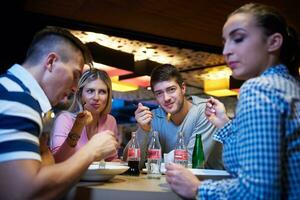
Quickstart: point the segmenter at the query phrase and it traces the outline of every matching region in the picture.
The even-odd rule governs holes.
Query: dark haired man
[[[42,114],[47,112],[51,109],[51,105],[56,105],[62,98],[66,96],[74,89],[81,74],[84,64],[90,64],[91,60],[88,52],[82,42],[65,29],[54,27],[47,27],[36,34],[28,50],[26,58],[22,65],[16,64],[9,69],[6,74],[0,76],[0,178],[0,199],[57,199],[74,183],[79,180],[80,176],[94,160],[102,159],[116,153],[116,142],[109,131],[105,134],[99,134],[91,139],[88,144],[68,160],[59,164],[54,164],[52,155],[43,140],[39,141],[43,129],[42,118]]]
[[[155,68],[151,74],[151,87],[155,97],[160,107],[151,111],[140,103],[134,114],[139,126],[137,133],[137,137],[141,146],[142,160],[141,165],[146,159],[146,150],[151,130],[155,130],[159,132],[159,138],[162,148],[162,153],[167,153],[175,149],[177,134],[180,131],[184,132],[185,141],[188,149],[189,162],[191,163],[192,154],[195,140],[196,133],[200,133],[202,136],[203,147],[206,160],[204,165],[208,168],[220,169],[223,167],[221,157],[222,148],[221,144],[213,140],[212,137],[216,129],[214,125],[208,121],[204,113],[206,102],[206,100],[195,96],[192,96],[190,100],[185,97],[186,87],[181,75],[177,68],[169,64],[165,64]]]

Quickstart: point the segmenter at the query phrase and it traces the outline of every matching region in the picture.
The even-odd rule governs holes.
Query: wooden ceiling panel
[[[25,6],[25,10],[50,15],[97,25],[102,25],[164,37],[213,46],[221,46],[221,30],[227,15],[232,11],[248,1],[240,0],[231,1],[211,0],[195,0],[189,1],[171,0],[167,1],[147,0],[89,0],[90,1],[82,0],[42,0],[27,0]],[[260,0],[260,2],[275,6],[280,9],[285,13],[291,23],[300,31],[300,15],[297,9],[299,4],[297,0]]]

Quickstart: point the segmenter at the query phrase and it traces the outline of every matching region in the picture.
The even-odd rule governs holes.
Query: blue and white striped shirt
[[[299,84],[288,72],[287,68],[281,64],[268,69],[260,76],[246,81],[241,88],[239,101],[237,106],[236,117],[223,128],[216,133],[215,138],[223,143],[223,159],[226,170],[231,174],[233,178],[217,181],[209,180],[203,181],[199,188],[199,199],[300,199],[300,193],[298,192],[300,187],[300,88]]]
[[[43,129],[41,114],[43,112],[45,113],[51,109],[50,103],[47,97],[37,82],[29,72],[21,66],[16,64],[10,68],[6,74],[0,76],[0,162],[3,162],[22,159],[28,159],[41,160],[39,149],[39,142],[38,138]]]

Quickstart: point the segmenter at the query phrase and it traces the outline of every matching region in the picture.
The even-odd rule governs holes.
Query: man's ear
[[[184,95],[186,92],[186,84],[183,82],[181,86],[181,89]]]
[[[278,50],[282,47],[283,39],[282,35],[279,33],[275,33],[271,35],[268,38],[268,50],[269,52],[273,52]]]
[[[48,54],[46,60],[46,65],[45,65],[47,70],[50,72],[52,72],[53,68],[53,65],[56,60],[57,60],[58,56],[55,52],[52,52]]]

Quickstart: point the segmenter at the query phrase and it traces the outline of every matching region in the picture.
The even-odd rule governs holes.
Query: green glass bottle
[[[196,137],[193,151],[192,158],[192,168],[204,168],[204,163],[205,159],[203,151],[201,136],[201,134],[196,134]]]

